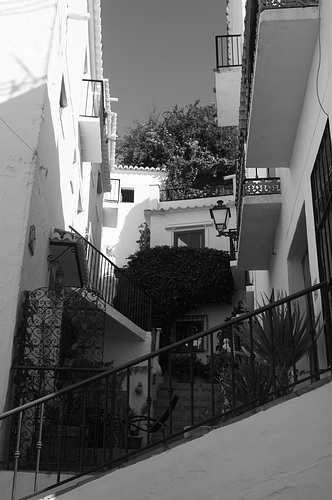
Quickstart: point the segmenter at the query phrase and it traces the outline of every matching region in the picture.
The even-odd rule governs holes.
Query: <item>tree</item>
[[[220,180],[223,176],[234,172],[234,165],[237,146],[237,127],[220,128],[217,123],[217,116],[216,107],[214,103],[201,107],[199,100],[194,103],[181,108],[176,105],[171,110],[158,116],[154,111],[144,122],[135,121],[135,127],[127,129],[126,134],[117,147],[117,162],[122,164],[166,168],[168,172],[167,186],[171,188],[200,187],[199,183],[210,184],[221,183]]]

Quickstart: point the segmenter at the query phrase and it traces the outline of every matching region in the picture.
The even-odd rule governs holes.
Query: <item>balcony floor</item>
[[[247,146],[247,168],[261,168],[289,167],[299,119],[301,112],[314,52],[316,46],[319,24],[318,7],[278,9],[264,10],[260,16],[253,82]]]
[[[274,194],[270,195],[263,195],[245,196],[243,199],[241,224],[241,228],[238,247],[238,257],[237,264],[239,269],[248,270],[261,270],[268,269],[273,247],[275,232],[277,226],[281,208],[281,194]]]

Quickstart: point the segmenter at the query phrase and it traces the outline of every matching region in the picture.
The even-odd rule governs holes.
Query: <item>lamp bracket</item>
[[[69,250],[73,253],[76,251],[73,249],[75,248],[67,246],[65,250],[60,253],[57,257],[53,257],[52,255],[49,255],[47,258],[49,269],[55,266],[56,265],[60,265],[63,263],[58,259],[63,255]]]

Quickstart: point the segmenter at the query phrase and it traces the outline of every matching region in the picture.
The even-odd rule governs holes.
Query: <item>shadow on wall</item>
[[[104,245],[112,246],[112,254],[114,255],[116,264],[119,267],[123,267],[126,263],[129,256],[139,250],[138,241],[140,236],[139,229],[140,225],[145,222],[144,210],[149,208],[149,198],[138,204],[124,203],[119,203],[118,208],[118,229],[108,229],[109,238],[104,241]],[[119,230],[119,226],[123,227]],[[114,244],[115,240],[118,242]]]

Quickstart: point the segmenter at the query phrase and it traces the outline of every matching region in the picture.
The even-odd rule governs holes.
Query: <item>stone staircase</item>
[[[178,395],[179,399],[172,413],[172,420],[173,432],[177,432],[182,430],[191,423],[190,406],[191,397],[190,392],[190,383],[173,383],[173,393]],[[211,412],[211,387],[209,383],[200,382],[194,384],[194,401],[195,423],[206,418],[207,412]],[[156,398],[153,405],[154,409],[154,418],[159,419],[167,409],[169,404],[168,384],[162,383],[159,388]]]

